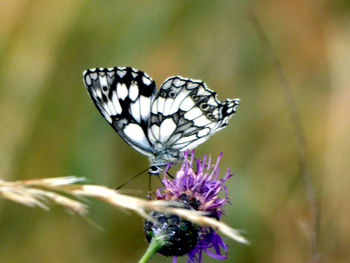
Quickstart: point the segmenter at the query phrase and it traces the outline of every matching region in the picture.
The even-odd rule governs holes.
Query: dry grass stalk
[[[115,190],[103,186],[91,185],[73,184],[83,180],[82,178],[72,177],[62,177],[58,178],[47,178],[12,182],[0,181],[0,196],[25,205],[33,207],[37,206],[48,210],[47,201],[50,201],[82,215],[87,214],[87,206],[76,199],[77,197],[86,196],[96,198],[117,207],[127,209],[135,212],[144,218],[149,218],[148,212],[154,210],[175,214],[199,225],[213,227],[223,234],[236,241],[241,243],[248,244],[248,242],[238,231],[215,219],[203,215],[203,212],[174,207],[172,202],[152,200],[147,200],[127,195],[120,194]]]
[[[79,201],[66,195],[71,193],[62,187],[84,180],[83,179],[71,176],[67,177],[49,178],[17,181],[11,182],[0,180],[0,196],[18,203],[31,207],[39,207],[47,210],[49,209],[48,204],[50,201],[54,203],[62,206],[79,214],[83,215],[87,214],[87,206]]]
[[[249,243],[244,237],[240,235],[239,231],[234,229],[223,223],[215,219],[203,215],[203,212],[194,211],[186,209],[170,207],[173,203],[165,201],[146,200],[126,195],[120,194],[116,191],[102,186],[90,185],[76,185],[75,189],[71,189],[71,194],[94,197],[102,200],[115,206],[125,208],[133,211],[145,218],[148,218],[148,211],[155,210],[175,214],[199,225],[204,226],[210,226],[216,229],[223,234],[232,239],[240,243],[249,244]]]

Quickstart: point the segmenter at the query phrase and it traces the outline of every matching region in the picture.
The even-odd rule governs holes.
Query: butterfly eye
[[[194,94],[192,94],[191,97],[194,101],[197,101],[198,100],[198,96]]]
[[[169,94],[170,99],[171,98],[175,98],[176,94],[174,91],[170,91]]]
[[[207,111],[210,107],[207,103],[204,102],[199,105],[200,109],[204,110],[202,111]]]
[[[150,171],[154,172],[158,171],[158,168],[156,166],[152,165],[150,168]]]

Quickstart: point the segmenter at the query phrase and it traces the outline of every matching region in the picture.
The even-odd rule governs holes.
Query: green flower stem
[[[144,263],[148,262],[151,257],[159,250],[165,245],[165,242],[163,237],[159,236],[157,237],[153,237],[149,246],[145,253],[138,263]]]

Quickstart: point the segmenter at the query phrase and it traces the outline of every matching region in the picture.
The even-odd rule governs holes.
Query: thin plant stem
[[[153,237],[150,243],[148,248],[143,256],[138,263],[145,263],[149,261],[154,254],[164,246],[165,242],[163,238],[161,237]]]
[[[256,29],[261,39],[267,48],[282,85],[281,85],[290,113],[291,120],[295,129],[295,133],[298,141],[297,147],[298,147],[298,164],[299,169],[298,173],[303,183],[306,193],[311,212],[312,222],[312,235],[310,239],[311,257],[311,263],[319,263],[319,231],[320,219],[319,206],[314,187],[306,170],[306,141],[296,104],[289,85],[279,60],[273,51],[273,49],[257,17],[253,14],[249,14],[252,23]]]

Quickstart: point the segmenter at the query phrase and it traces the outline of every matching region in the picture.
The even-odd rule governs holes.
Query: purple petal
[[[206,254],[211,257],[216,259],[223,260],[228,258],[226,257],[228,256],[224,255],[217,254],[213,252],[208,249],[205,249]]]

